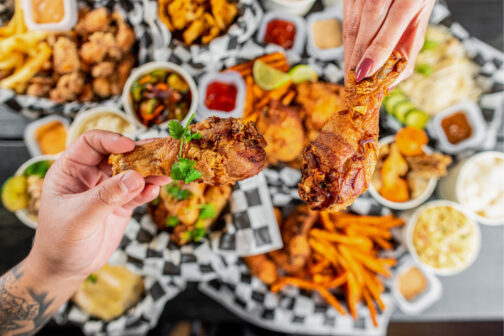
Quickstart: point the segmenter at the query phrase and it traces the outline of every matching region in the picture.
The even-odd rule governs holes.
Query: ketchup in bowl
[[[280,46],[286,49],[290,49],[293,47],[296,35],[296,27],[294,23],[289,21],[278,19],[274,19],[267,24],[266,31],[264,37],[264,43],[272,43]]]
[[[208,109],[221,111],[226,112],[230,112],[234,110],[236,106],[236,99],[238,91],[237,87],[233,84],[226,83],[217,81],[213,81],[207,86],[205,100],[205,104]]]

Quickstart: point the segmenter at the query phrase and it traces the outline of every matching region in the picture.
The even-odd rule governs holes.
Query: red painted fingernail
[[[373,63],[372,59],[368,58],[365,58],[360,64],[356,71],[356,81],[359,82],[365,78],[369,73],[373,65]]]

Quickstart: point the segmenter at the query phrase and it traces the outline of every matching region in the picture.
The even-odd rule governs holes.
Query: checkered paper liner
[[[135,273],[142,275],[144,282],[144,294],[139,302],[133,307],[129,309],[121,316],[111,321],[107,322],[91,316],[70,300],[63,305],[53,317],[58,324],[71,324],[79,326],[86,335],[103,336],[134,336],[145,335],[148,331],[156,326],[166,303],[168,301],[185,289],[185,282],[178,279],[155,277],[151,276],[132,267],[124,250],[120,249],[114,253],[109,262],[110,264],[115,265],[125,266]]]
[[[70,102],[62,104],[56,103],[47,98],[43,98],[26,95],[16,95],[13,91],[6,89],[0,89],[0,103],[3,103],[13,110],[22,114],[31,119],[35,119],[47,114],[58,114],[73,118],[77,112],[106,104],[119,106],[120,97],[114,97],[98,102]],[[137,40],[136,49],[137,51],[138,63],[142,64],[152,59],[152,51],[149,43],[152,39],[152,32],[146,20],[146,13],[143,4],[141,0],[123,0],[119,1],[111,0],[78,0],[79,7],[96,8],[104,7],[117,12],[131,25],[135,32]],[[7,7],[6,5],[0,4],[0,26],[11,19],[12,12],[12,8]],[[166,39],[166,44],[170,41]]]
[[[207,45],[196,45],[188,47],[179,41],[171,38],[171,34],[163,23],[158,19],[157,6],[157,0],[78,0],[78,5],[82,7],[95,8],[105,7],[118,12],[132,27],[136,33],[138,64],[140,65],[150,61],[170,61],[183,66],[194,76],[209,68],[220,59],[235,54],[241,46],[256,30],[263,15],[263,11],[257,0],[238,0],[239,17],[223,36],[216,38]],[[47,114],[58,114],[73,118],[80,111],[106,104],[120,106],[120,97],[114,97],[98,102],[70,102],[62,104],[56,103],[47,98],[43,98],[25,95],[16,95],[12,90],[0,89],[0,102],[31,119],[35,119]],[[0,26],[4,25],[12,17],[12,9],[5,4],[0,4]]]
[[[144,0],[144,4],[146,12],[150,13],[150,17],[147,21],[155,30],[158,33],[153,33],[153,40],[151,46],[152,50],[153,60],[158,61],[169,61],[181,65],[192,74],[195,75],[208,68],[212,68],[220,59],[234,55],[240,50],[242,44],[250,38],[256,30],[263,16],[263,11],[258,0],[236,0],[239,15],[235,23],[230,26],[225,34],[214,39],[209,44],[197,44],[190,46],[185,45],[183,42],[174,38],[167,44],[161,39],[156,40],[160,33],[164,36],[171,35],[167,28],[158,18],[158,0]]]

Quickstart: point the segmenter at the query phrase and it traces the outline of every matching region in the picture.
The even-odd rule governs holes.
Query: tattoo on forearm
[[[19,281],[23,276],[21,264],[16,266],[10,271],[0,278],[0,335],[25,336],[32,335],[40,329],[44,324],[48,322],[53,313],[47,310],[54,300],[48,298],[48,292],[38,292],[31,288],[23,289],[19,287]]]

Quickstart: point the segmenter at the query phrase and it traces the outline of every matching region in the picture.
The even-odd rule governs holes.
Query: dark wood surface
[[[223,328],[217,328],[213,335],[241,335],[246,333],[250,335],[279,335],[255,328],[243,323],[230,312],[196,290],[193,286],[189,286],[189,290],[182,293],[175,299],[169,302],[161,319],[162,323],[153,331],[151,335],[166,335],[173,322],[180,320],[199,320],[211,323],[225,323]],[[470,33],[498,49],[503,50],[503,0],[447,0],[454,20],[460,22]],[[22,140],[22,135],[28,120],[16,114],[12,114],[0,106],[0,184],[9,176],[13,174],[19,165],[28,159],[29,155]],[[22,225],[13,214],[7,211],[0,204],[0,273],[3,273],[20,261],[26,256],[31,246],[34,231]],[[389,330],[389,335],[502,335],[502,322],[494,323],[414,323],[391,323]],[[40,333],[44,335],[76,335],[81,334],[78,329],[55,327],[51,325]],[[244,332],[244,328],[249,331]]]

